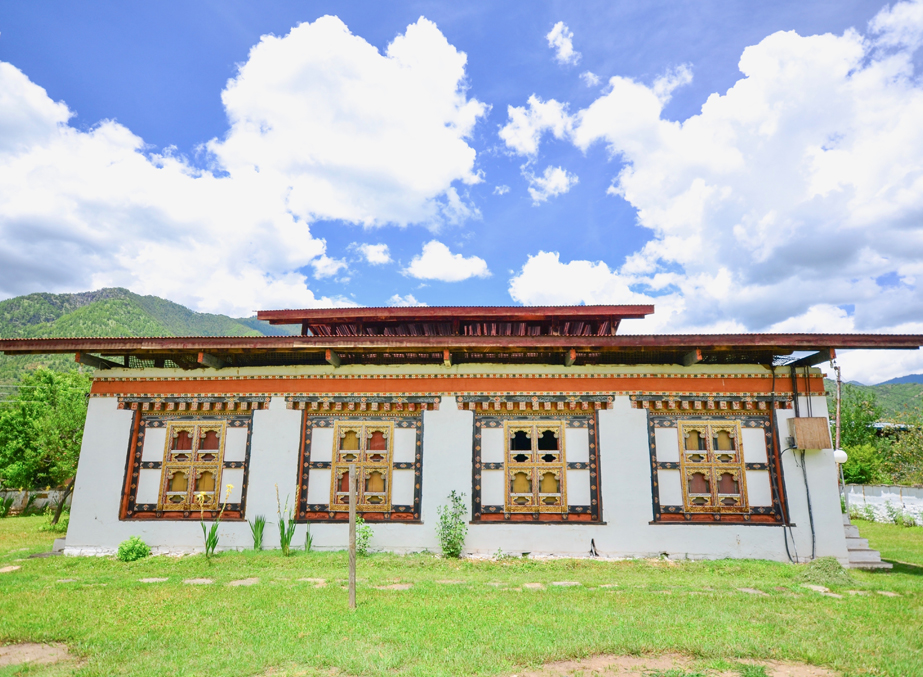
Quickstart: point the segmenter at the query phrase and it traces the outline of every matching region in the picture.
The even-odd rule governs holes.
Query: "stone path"
[[[568,587],[579,586],[583,585],[579,582],[567,581],[559,581],[557,582],[552,582],[551,585],[553,586]]]
[[[0,667],[18,665],[25,663],[44,664],[56,663],[70,658],[66,645],[60,644],[19,643],[0,647]]]
[[[397,583],[384,586],[373,586],[379,590],[408,590],[412,588],[414,584],[408,583]]]
[[[314,584],[314,587],[321,588],[326,586],[326,580],[322,578],[300,578],[296,580],[299,582],[308,582]]]
[[[525,583],[522,587],[526,589],[535,590],[541,590],[545,589],[544,584],[540,583]]]
[[[183,580],[183,583],[189,585],[209,585],[215,582],[211,579],[205,578],[195,578],[193,579],[187,579]]]
[[[169,580],[168,578],[144,578],[139,580],[139,582],[148,584],[165,582]]]
[[[259,583],[259,578],[249,578],[245,579],[237,580],[231,582],[227,584],[230,588],[231,587],[251,586]]]
[[[8,573],[21,569],[21,566],[10,565],[0,568],[0,573]]]
[[[763,591],[753,588],[748,588],[737,588],[738,591],[754,595],[763,596],[770,596]]]

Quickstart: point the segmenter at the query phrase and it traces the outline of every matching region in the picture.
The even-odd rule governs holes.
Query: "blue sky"
[[[923,331],[916,278],[923,273],[923,143],[920,75],[923,10],[921,2],[604,2],[338,3],[332,2],[2,3],[0,12],[0,178],[0,298],[36,291],[77,291],[114,284],[176,300],[199,310],[246,314],[258,308],[326,305],[608,303],[654,302],[659,312],[641,331]],[[918,358],[909,356],[897,371],[916,368]]]

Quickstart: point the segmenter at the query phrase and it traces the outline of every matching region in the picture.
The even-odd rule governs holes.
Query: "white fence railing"
[[[898,516],[905,521],[913,520],[917,525],[923,525],[923,487],[910,487],[883,485],[850,485],[846,485],[849,506],[851,514],[858,515],[880,522],[895,522]]]

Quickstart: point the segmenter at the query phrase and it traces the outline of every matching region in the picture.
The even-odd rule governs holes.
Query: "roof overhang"
[[[479,362],[572,364],[771,364],[774,358],[804,351],[810,354],[796,362],[802,365],[815,364],[832,358],[836,349],[916,349],[923,345],[923,335],[769,333],[765,334],[705,334],[569,336],[347,336],[174,337],[0,339],[0,350],[9,355],[75,353],[79,361],[103,368],[115,366],[177,366],[187,369],[207,367],[315,364],[450,363]]]
[[[300,325],[305,336],[473,336],[614,336],[623,319],[641,319],[654,312],[653,305],[592,305],[587,306],[548,306],[482,307],[475,306],[431,307],[344,308],[258,311],[256,318],[274,324]]]

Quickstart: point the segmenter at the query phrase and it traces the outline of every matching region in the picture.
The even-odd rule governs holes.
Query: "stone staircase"
[[[868,544],[868,540],[860,537],[858,527],[849,523],[848,516],[844,514],[843,519],[848,552],[848,561],[847,568],[868,569],[890,569],[894,567],[891,563],[882,561],[879,552],[871,549]]]

